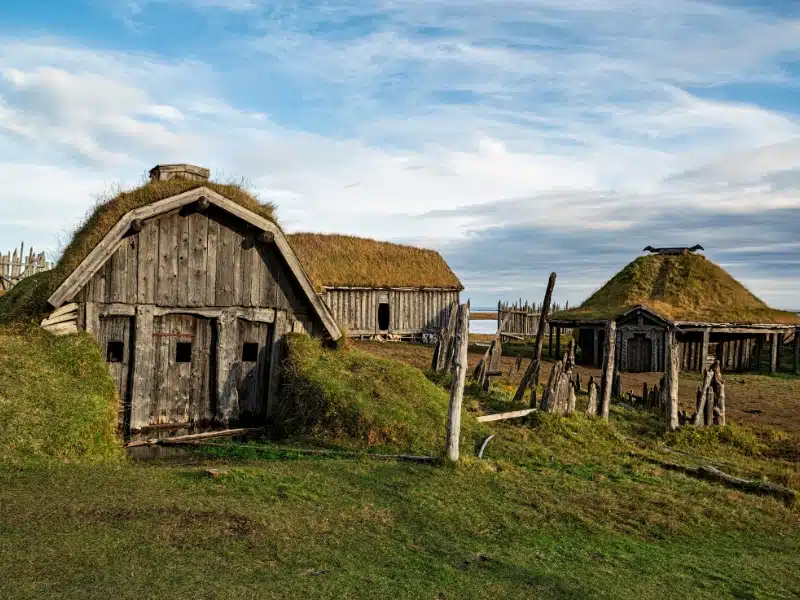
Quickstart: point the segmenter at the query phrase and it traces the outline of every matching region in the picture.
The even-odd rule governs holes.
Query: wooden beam
[[[543,307],[539,317],[539,322],[535,340],[535,353],[522,379],[514,397],[514,402],[521,402],[524,398],[526,391],[530,386],[534,391],[531,395],[530,407],[534,409],[536,402],[535,397],[535,390],[538,386],[538,382],[544,338],[544,332],[548,319],[551,303],[552,294],[557,276],[555,272],[552,272],[549,278],[544,299]],[[552,326],[550,329],[551,343],[552,341]]]
[[[200,196],[197,202],[197,208],[199,212],[203,212],[207,210],[210,206],[210,201],[204,196]]]
[[[488,422],[505,420],[524,417],[538,410],[535,408],[528,408],[530,409],[525,409],[514,411],[481,416],[475,419],[479,422]]]
[[[606,327],[604,346],[601,385],[601,399],[599,407],[599,416],[608,421],[614,376],[615,362],[616,334],[617,325],[615,321],[609,321]]]
[[[271,342],[269,370],[269,381],[266,401],[267,403],[265,413],[268,417],[272,416],[276,402],[277,404],[281,370],[280,369],[283,358],[283,350],[285,342],[285,337],[288,327],[288,319],[286,311],[280,310],[276,312],[272,338]]]
[[[137,233],[141,232],[144,227],[144,220],[136,218],[131,223],[130,230],[136,233]]]
[[[267,231],[262,231],[258,236],[258,241],[265,244],[274,242],[274,233]]]
[[[667,346],[668,350],[666,363],[665,382],[667,389],[667,400],[666,413],[667,429],[674,432],[679,426],[679,406],[678,402],[680,365],[678,347],[675,331],[671,330],[667,333],[668,339]]]
[[[138,430],[150,424],[153,398],[152,391],[154,349],[153,336],[154,329],[153,309],[152,305],[140,305],[136,308],[135,331],[135,338],[131,400],[130,430]]]
[[[770,334],[770,341],[771,345],[770,348],[771,352],[770,357],[770,366],[769,370],[770,374],[775,374],[778,370],[779,348],[779,342],[777,333]]]
[[[460,429],[461,425],[461,413],[468,358],[468,334],[470,309],[469,302],[459,307],[454,375],[451,390],[446,433],[446,449],[445,454],[447,459],[454,462],[459,460]]]

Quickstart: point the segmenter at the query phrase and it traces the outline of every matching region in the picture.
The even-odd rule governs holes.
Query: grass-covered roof
[[[377,288],[394,287],[464,289],[462,284],[437,251],[358,237],[331,234],[298,233],[287,236],[291,245],[316,287],[373,287]]]
[[[558,319],[609,319],[637,305],[642,305],[673,321],[754,324],[789,324],[800,323],[800,317],[795,313],[770,308],[722,268],[701,255],[692,253],[675,255],[650,255],[637,258],[618,273],[579,307],[557,313],[552,317]]]
[[[47,299],[78,266],[123,216],[130,211],[200,187],[207,187],[245,208],[275,223],[275,205],[261,202],[239,185],[218,183],[210,181],[177,179],[163,181],[151,181],[132,190],[121,192],[106,200],[98,203],[83,223],[76,230],[54,269],[25,279],[0,298],[0,323],[35,317],[51,308],[47,303]]]

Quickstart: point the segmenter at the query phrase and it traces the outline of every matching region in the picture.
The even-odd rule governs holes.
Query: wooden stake
[[[604,420],[608,420],[612,390],[614,378],[615,358],[616,336],[616,322],[610,320],[606,327],[604,345],[602,374],[601,385],[601,401],[599,409],[599,414]]]
[[[556,273],[552,272],[549,278],[542,309],[540,313],[538,329],[536,335],[534,356],[530,363],[514,396],[514,402],[521,402],[524,398],[526,390],[531,387],[535,390],[538,385],[541,360],[544,338],[544,333],[550,309],[552,294],[556,280]],[[530,407],[534,408],[536,403],[535,394],[532,394]],[[550,332],[551,345],[549,350],[552,350],[552,326]]]
[[[468,343],[469,318],[470,314],[469,302],[459,307],[457,329],[454,376],[450,397],[447,427],[446,452],[446,458],[454,462],[459,460],[459,452],[461,413],[467,366],[468,355],[467,351]]]
[[[706,420],[704,419],[705,409],[707,402],[707,393],[710,388],[714,372],[712,368],[705,368],[703,384],[702,387],[698,388],[697,405],[693,423],[696,426],[701,426],[704,424],[711,424]],[[714,366],[719,364],[719,360],[715,360]]]
[[[667,385],[666,410],[667,428],[671,431],[676,430],[679,426],[678,403],[679,381],[679,372],[680,374],[678,345],[674,330],[670,330],[667,335],[668,336],[667,353],[667,368],[665,380]]]

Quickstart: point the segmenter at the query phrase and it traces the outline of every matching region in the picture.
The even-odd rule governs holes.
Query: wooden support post
[[[556,358],[558,358],[562,356],[561,351],[561,328],[557,326],[556,331]]]
[[[615,353],[616,343],[616,321],[609,321],[606,327],[603,355],[603,362],[601,384],[601,400],[599,408],[599,414],[604,420],[608,420],[612,390],[614,379]]]
[[[598,396],[598,389],[593,377],[590,376],[587,389],[588,395],[588,403],[586,415],[592,417],[596,416],[598,412],[597,408]]]
[[[521,402],[524,398],[525,393],[528,388],[532,387],[534,391],[531,396],[531,408],[534,408],[536,403],[535,395],[535,391],[538,386],[539,376],[544,338],[544,333],[550,309],[552,294],[556,280],[556,272],[550,274],[546,290],[544,302],[539,318],[539,324],[536,336],[534,357],[528,367],[514,396],[514,402]],[[551,345],[549,349],[552,352],[552,326],[550,330]]]
[[[701,350],[701,354],[699,362],[699,372],[704,372],[707,367],[710,339],[710,328],[706,328],[703,332],[703,337]]]
[[[778,334],[774,333],[770,335],[770,340],[771,344],[770,349],[770,374],[775,374],[778,369],[779,351]]]
[[[548,356],[551,358],[553,357],[554,348],[553,331],[554,328],[550,325],[549,330]]]
[[[601,366],[599,359],[598,361],[599,345],[599,333],[597,329],[593,329],[593,342],[592,361],[590,365],[586,365],[589,366],[596,367]]]
[[[724,382],[720,368],[716,363],[713,370],[714,372],[712,387],[715,398],[713,405],[712,416],[713,424],[723,426],[726,424],[726,416]]]
[[[237,384],[237,375],[234,371],[237,364],[238,334],[238,326],[235,309],[225,309],[217,322],[217,344],[216,351],[217,363],[216,367],[217,401],[217,412],[216,417],[221,423],[226,424],[238,416],[239,408]]]
[[[128,434],[131,430],[138,430],[150,424],[152,401],[153,362],[155,349],[153,341],[154,314],[154,305],[138,305],[136,309],[135,326],[135,342],[131,396],[131,408]]]
[[[795,375],[800,375],[800,328],[796,328],[794,333],[793,354],[793,370]]]
[[[667,427],[669,431],[675,431],[679,426],[678,401],[680,364],[679,361],[678,344],[676,338],[675,330],[670,330],[667,334],[668,337],[667,370],[665,374],[665,381],[667,388],[666,405],[666,415]]]
[[[269,384],[266,402],[267,402],[264,413],[268,418],[274,414],[274,410],[278,400],[278,395],[281,371],[280,369],[283,358],[283,351],[285,343],[285,336],[288,330],[288,319],[286,311],[280,310],[275,311],[275,317],[271,342],[269,369]]]
[[[713,369],[709,367],[704,370],[704,380],[701,388],[698,388],[697,405],[693,423],[696,426],[701,426],[710,423],[703,417],[706,413],[705,408],[707,404],[708,393],[712,382],[713,374]],[[720,364],[718,360],[715,360],[714,365]]]
[[[459,457],[460,430],[461,424],[461,413],[468,358],[468,336],[470,311],[469,302],[459,307],[456,344],[454,376],[451,390],[446,435],[446,458],[451,461],[458,461]]]
[[[758,335],[756,338],[756,348],[755,352],[756,356],[755,361],[755,369],[757,372],[761,370],[761,358],[763,350],[764,336]]]

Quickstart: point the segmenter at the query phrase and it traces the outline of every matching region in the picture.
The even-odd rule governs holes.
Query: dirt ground
[[[778,428],[796,434],[800,434],[800,378],[786,374],[775,375],[729,373],[725,374],[727,415],[729,422]],[[353,342],[356,348],[381,356],[397,359],[422,369],[429,368],[434,347],[420,344],[389,342]],[[680,381],[680,397],[681,409],[694,412],[696,389],[701,382],[699,373],[682,373]],[[623,372],[621,379],[623,394],[629,391],[641,396],[643,383],[647,383],[650,388],[662,378],[660,373],[637,374]],[[517,386],[530,360],[523,357],[520,372],[509,377],[505,376],[493,379],[494,385]],[[577,366],[584,387],[590,376],[600,379],[600,370]],[[501,360],[503,373],[509,373],[518,359],[504,356]],[[482,357],[482,352],[469,352],[469,368],[474,367]],[[546,381],[553,363],[545,361],[540,380]]]

